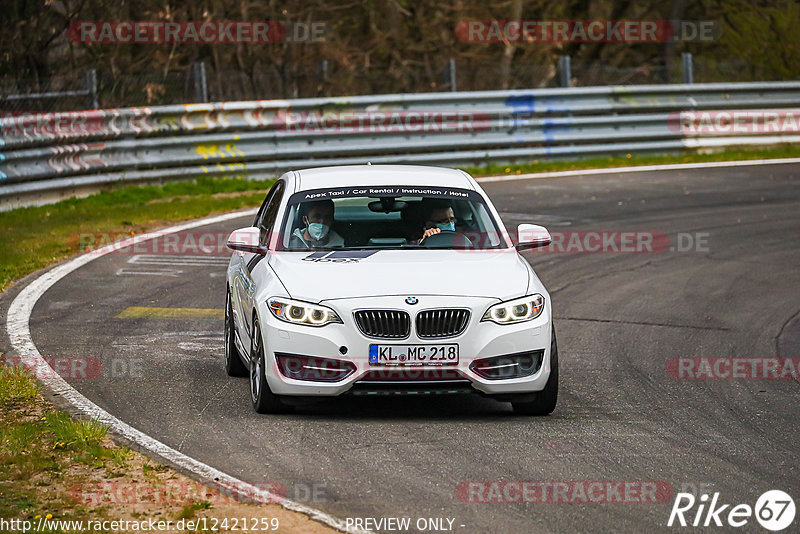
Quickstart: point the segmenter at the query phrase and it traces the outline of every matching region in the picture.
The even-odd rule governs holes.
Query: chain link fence
[[[446,64],[408,69],[402,73],[389,72],[379,67],[345,68],[322,60],[312,69],[302,69],[290,64],[272,65],[249,72],[229,68],[215,69],[212,65],[199,63],[146,74],[116,74],[90,71],[46,80],[22,80],[0,77],[0,112],[8,114],[80,110],[85,109],[166,105],[192,102],[279,99],[397,93],[548,88],[563,86],[585,87],[590,86],[656,84],[690,82],[777,81],[764,77],[757,66],[732,61],[718,62],[700,57],[689,58],[689,67],[679,58],[670,65],[649,63],[628,67],[613,67],[601,64],[573,64],[563,56],[553,64],[514,62],[509,63],[462,60],[450,60]]]
[[[792,78],[787,72],[787,76],[778,75],[776,70],[766,68],[762,65],[733,59],[721,61],[700,56],[694,56],[694,81],[699,83],[714,82],[743,82],[756,80],[763,81],[785,81]]]
[[[91,70],[83,73],[59,76],[40,80],[0,77],[0,113],[6,114],[23,113],[41,113],[50,111],[61,110],[93,109],[99,106],[98,98],[97,77],[96,71]]]

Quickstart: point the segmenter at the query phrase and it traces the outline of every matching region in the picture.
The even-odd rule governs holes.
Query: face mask
[[[327,235],[330,229],[328,226],[321,223],[308,223],[308,232],[311,238],[317,241],[324,239]]]
[[[455,222],[451,221],[447,223],[438,223],[437,222],[436,227],[443,231],[455,231]]]

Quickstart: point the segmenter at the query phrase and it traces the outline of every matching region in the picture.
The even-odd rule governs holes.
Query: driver
[[[423,234],[419,241],[420,244],[427,238],[433,235],[441,233],[443,231],[455,232],[455,228],[456,218],[452,207],[448,201],[442,202],[434,202],[430,204],[427,213]]]
[[[344,247],[344,239],[331,228],[334,220],[334,202],[329,199],[303,203],[298,211],[305,214],[302,218],[305,227],[295,229],[290,240],[290,248]]]

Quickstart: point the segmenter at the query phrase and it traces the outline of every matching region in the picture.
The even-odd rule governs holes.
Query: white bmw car
[[[542,226],[520,224],[516,245],[506,231],[497,212],[478,183],[464,171],[432,167],[362,165],[310,169],[285,173],[271,188],[252,225],[232,232],[227,245],[234,251],[228,268],[225,322],[225,367],[230,376],[249,376],[252,404],[258,413],[275,413],[314,399],[345,395],[431,395],[477,393],[512,404],[516,413],[546,415],[555,409],[558,390],[558,356],[549,295],[519,250],[547,245],[551,236]]]

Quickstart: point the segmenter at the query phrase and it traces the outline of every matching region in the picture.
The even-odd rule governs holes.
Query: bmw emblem
[[[409,297],[405,299],[405,302],[410,305],[414,305],[418,303],[418,299],[415,297]]]

